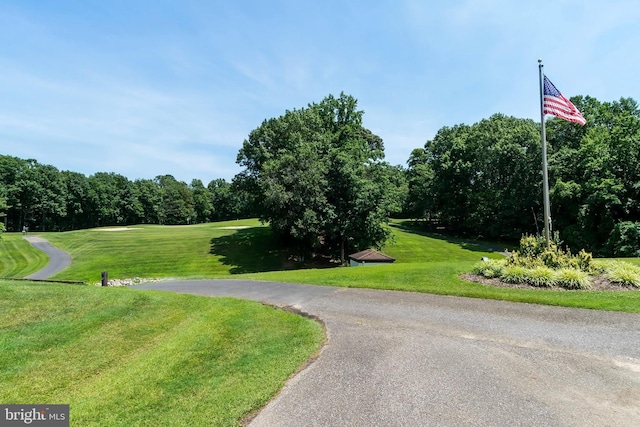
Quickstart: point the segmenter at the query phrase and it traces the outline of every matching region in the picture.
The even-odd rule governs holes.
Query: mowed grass
[[[21,233],[3,233],[0,242],[0,277],[13,278],[22,278],[39,270],[47,264],[48,260],[48,256],[42,252],[32,247],[23,237]]]
[[[461,274],[470,272],[482,257],[497,258],[504,257],[500,253],[485,248],[484,244],[427,233],[411,228],[403,228],[393,227],[395,238],[383,248],[383,252],[397,259],[394,264],[363,267],[263,272],[244,275],[244,277],[255,280],[276,281],[331,286],[421,292],[444,295],[491,299],[519,302],[614,311],[640,312],[640,291],[601,292],[597,291],[563,291],[553,290],[504,288],[485,285],[465,281],[460,278]],[[634,263],[638,263],[639,259],[629,259]],[[500,244],[492,244],[494,248]]]
[[[42,234],[53,243],[71,253],[73,257],[73,265],[54,278],[98,282],[102,271],[109,271],[110,278],[144,277],[173,278],[213,278],[230,277],[296,283],[423,292],[438,294],[619,311],[640,312],[640,291],[609,292],[581,291],[569,292],[539,289],[506,289],[466,282],[458,276],[469,271],[483,257],[498,258],[503,257],[498,252],[488,249],[486,245],[422,232],[417,228],[397,226],[392,227],[395,238],[382,249],[397,260],[393,265],[351,268],[293,269],[283,262],[285,253],[274,239],[268,227],[261,226],[257,219],[189,226],[135,226],[131,231],[103,231],[99,229],[64,233]],[[501,250],[500,245],[491,245]],[[630,259],[637,264],[639,259]]]
[[[91,283],[100,281],[102,271],[107,271],[110,278],[202,278],[224,276],[236,272],[266,271],[281,268],[281,258],[271,236],[269,229],[255,219],[186,226],[139,225],[128,227],[109,227],[61,233],[42,233],[38,234],[72,255],[72,265],[52,278],[57,279],[79,280]]]
[[[269,228],[260,224],[257,220],[244,220],[187,226],[138,225],[129,227],[108,227],[62,233],[39,233],[53,244],[70,253],[73,259],[72,265],[52,278],[98,282],[102,271],[108,271],[110,278],[146,277],[151,278],[207,278],[257,272],[280,271],[284,269],[285,254],[279,243],[275,241]],[[501,257],[496,253],[462,241],[449,241],[395,228],[394,237],[383,250],[397,259],[399,264],[477,261],[483,256]]]
[[[323,329],[317,322],[258,303],[226,298],[209,298],[150,291],[45,283],[0,281],[0,403],[70,403],[71,426],[124,426],[143,425],[166,426],[225,426],[240,425],[241,419],[264,405],[309,356],[318,351],[324,339]]]

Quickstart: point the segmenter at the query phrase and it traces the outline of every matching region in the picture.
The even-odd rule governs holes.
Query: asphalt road
[[[71,256],[64,251],[53,246],[45,239],[35,236],[28,236],[24,238],[29,241],[32,246],[46,253],[49,257],[49,262],[44,268],[24,278],[28,279],[47,279],[70,265],[72,260]]]
[[[328,340],[318,359],[290,380],[282,391],[251,422],[252,426],[632,426],[640,426],[640,315],[399,292],[223,280],[155,283],[135,287],[209,296],[232,296],[282,306],[289,306],[318,317],[326,324]]]

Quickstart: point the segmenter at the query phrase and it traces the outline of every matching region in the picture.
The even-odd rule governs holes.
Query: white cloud
[[[539,120],[536,58],[542,57],[550,77],[567,96],[582,94],[608,101],[624,96],[638,98],[636,47],[640,41],[640,6],[630,1],[545,1],[474,0],[445,2],[405,1],[296,3],[276,1],[268,3],[216,3],[200,1],[154,5],[153,13],[141,6],[105,2],[68,5],[63,11],[56,4],[0,4],[0,37],[12,43],[0,43],[0,153],[33,158],[56,167],[87,173],[112,170],[132,178],[171,174],[180,180],[230,178],[239,170],[234,160],[244,138],[264,120],[343,91],[356,97],[365,113],[365,125],[384,139],[388,162],[404,164],[413,148],[419,148],[443,126],[475,122],[498,112]]]

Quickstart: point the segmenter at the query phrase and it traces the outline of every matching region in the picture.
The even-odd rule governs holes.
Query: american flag
[[[548,78],[544,75],[544,88],[543,113],[553,115],[568,121],[584,125],[586,121],[582,114],[574,105],[571,101],[560,93]]]

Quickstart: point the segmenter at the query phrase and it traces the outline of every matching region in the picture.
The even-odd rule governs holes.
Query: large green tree
[[[541,217],[540,206],[542,200],[541,191],[540,168],[541,162],[539,129],[533,121],[498,114],[472,125],[459,125],[440,129],[434,138],[426,143],[423,149],[413,150],[408,162],[409,199],[406,209],[420,218],[435,220],[449,229],[489,237],[518,237],[524,232],[535,231],[537,217]]]
[[[194,218],[193,222],[198,223],[203,223],[211,221],[213,212],[213,206],[209,190],[204,185],[200,179],[193,179],[189,187],[193,195]]]
[[[137,179],[134,184],[142,210],[142,214],[138,221],[139,223],[160,224],[162,199],[161,189],[156,181],[149,179]]]
[[[383,161],[384,151],[382,139],[362,126],[363,112],[358,110],[356,98],[342,93],[338,97],[330,96],[305,108],[286,111],[284,115],[264,121],[260,126],[252,131],[239,152],[237,162],[246,169],[233,179],[242,189],[253,196],[262,220],[269,223],[273,230],[294,248],[300,256],[324,251],[344,262],[346,252],[381,245],[390,234],[384,224],[390,213],[399,210],[399,194],[393,180],[397,175],[396,170]]]
[[[64,171],[60,173],[66,188],[66,215],[58,219],[58,225],[61,229],[68,230],[73,230],[79,228],[89,227],[92,225],[89,220],[90,201],[89,196],[91,190],[89,180],[85,175],[76,172]]]
[[[163,175],[155,177],[155,181],[160,189],[161,200],[160,198],[159,220],[160,224],[173,225],[184,224],[188,224],[192,222],[195,216],[193,194],[185,182],[176,180],[172,175]]]
[[[551,154],[549,159],[552,203],[552,215],[555,227],[563,239],[572,247],[584,247],[603,255],[626,255],[636,253],[640,247],[633,248],[633,241],[637,241],[635,229],[640,228],[640,132],[640,110],[635,100],[626,97],[614,102],[602,102],[590,97],[576,97],[572,99],[588,121],[584,127],[556,119],[548,120],[546,125]],[[623,240],[627,243],[619,244]]]
[[[143,208],[138,198],[138,193],[136,187],[125,177],[119,174],[112,173],[99,172],[89,177],[89,195],[90,205],[89,209],[92,215],[94,225],[100,226],[133,224],[143,215]]]

